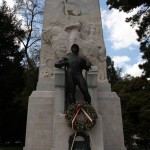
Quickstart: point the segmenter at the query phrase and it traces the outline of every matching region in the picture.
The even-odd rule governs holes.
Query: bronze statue
[[[67,109],[71,104],[75,103],[75,96],[76,86],[77,84],[82,93],[84,97],[84,100],[88,102],[89,104],[91,103],[91,99],[90,95],[88,91],[88,88],[87,83],[82,74],[82,70],[84,69],[88,71],[90,69],[91,65],[91,63],[86,59],[80,56],[78,56],[79,50],[79,46],[77,44],[73,44],[71,48],[71,52],[67,54],[66,55],[64,58],[57,63],[55,65],[56,68],[62,68],[64,65],[65,69],[65,89],[66,87],[65,94],[66,101],[65,104],[65,110],[67,110]]]

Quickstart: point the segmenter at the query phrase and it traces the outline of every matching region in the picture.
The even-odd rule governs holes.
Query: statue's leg
[[[90,105],[91,103],[91,97],[88,91],[88,88],[87,83],[83,76],[78,76],[77,79],[77,84],[79,87],[84,97],[84,100],[88,102]]]
[[[67,78],[68,76],[67,81],[67,105],[69,106],[74,103],[75,103],[75,94],[76,86],[74,82],[73,83],[73,78],[71,73],[68,73],[68,74]]]

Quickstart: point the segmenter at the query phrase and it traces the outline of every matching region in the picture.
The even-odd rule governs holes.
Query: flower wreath
[[[81,102],[80,102],[73,104],[67,109],[65,117],[68,125],[70,127],[72,127],[72,129],[79,132],[79,131],[83,131],[91,129],[96,123],[97,115],[96,111],[95,110],[91,105],[84,101],[83,101]],[[77,117],[81,115],[81,116],[83,117],[79,118]]]

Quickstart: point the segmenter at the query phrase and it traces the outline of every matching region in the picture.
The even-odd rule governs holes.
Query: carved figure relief
[[[65,29],[65,30],[68,34],[69,35],[68,38],[69,43],[68,44],[68,53],[71,49],[71,46],[76,43],[77,40],[81,38],[80,35],[81,26],[82,26],[80,22],[72,22],[66,26]]]
[[[43,39],[50,44],[51,48],[52,53],[53,52],[56,59],[56,61],[63,57],[67,51],[67,36],[68,36],[66,32],[65,32],[63,28],[64,26],[64,24],[58,21],[51,23],[51,26],[43,32]]]
[[[73,15],[78,16],[81,14],[81,11],[78,5],[73,3],[67,3],[67,0],[63,0],[64,4],[64,12],[65,10],[66,19],[69,19],[69,15]]]
[[[55,62],[60,60],[66,53],[70,52],[72,44],[78,44],[80,48],[81,54],[82,55],[84,55],[93,63],[91,64],[98,67],[98,80],[105,80],[107,79],[106,72],[106,52],[105,47],[102,40],[101,42],[100,40],[99,25],[96,20],[93,22],[87,24],[87,22],[80,19],[81,12],[80,7],[76,4],[67,2],[67,0],[63,0],[65,11],[65,16],[66,20],[62,18],[61,20],[57,20],[53,22],[51,22],[49,27],[43,31],[43,40],[47,43],[48,43],[50,48],[49,49],[50,53],[52,53],[55,58],[55,61],[52,61],[50,66],[54,65]]]

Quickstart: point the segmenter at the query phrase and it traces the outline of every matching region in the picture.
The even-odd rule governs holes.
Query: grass
[[[7,146],[5,147],[0,147],[0,150],[23,150],[23,148],[22,147],[18,147],[12,146],[14,147]]]

